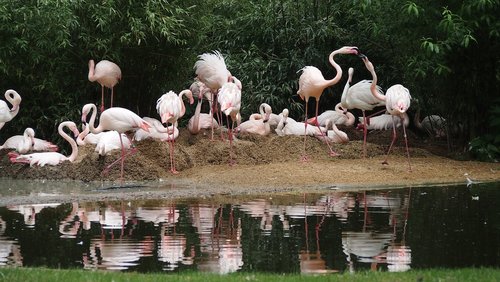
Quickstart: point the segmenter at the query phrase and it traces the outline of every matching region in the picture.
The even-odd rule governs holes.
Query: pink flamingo
[[[57,152],[45,152],[20,155],[14,152],[8,153],[10,161],[13,163],[28,163],[32,166],[37,165],[42,167],[46,165],[58,165],[63,162],[66,161],[74,162],[78,155],[78,148],[76,143],[64,130],[65,126],[73,132],[75,137],[78,136],[79,132],[77,128],[75,123],[70,121],[66,121],[59,124],[58,129],[59,134],[67,141],[71,144],[72,152],[68,157],[62,154]]]
[[[399,84],[394,85],[389,88],[386,92],[385,96],[380,94],[376,89],[377,77],[373,64],[369,61],[367,57],[363,55],[362,59],[367,69],[372,75],[371,91],[374,97],[382,101],[386,101],[386,109],[388,113],[392,115],[393,125],[393,134],[392,141],[387,152],[385,159],[381,164],[388,164],[387,160],[388,156],[397,137],[396,130],[396,126],[394,121],[394,117],[400,117],[402,125],[404,122],[406,112],[410,106],[411,96],[408,89],[403,86]],[[409,171],[411,171],[410,155],[409,152],[407,136],[405,126],[402,126],[403,130],[404,137],[408,160]]]
[[[151,127],[149,132],[139,129],[135,132],[134,136],[134,140],[139,141],[151,138],[153,139],[157,139],[161,141],[167,141],[167,142],[175,140],[179,136],[179,132],[178,128],[172,125],[165,128],[162,123],[158,120],[154,118],[148,117],[143,117],[143,119],[153,126]]]
[[[252,114],[252,118],[242,123],[237,127],[237,131],[239,132],[255,134],[264,136],[269,134],[271,131],[271,126],[269,122],[272,112],[272,108],[266,103],[262,103],[259,109],[259,117],[254,116],[258,114]],[[279,117],[278,115],[275,116]]]
[[[233,77],[227,68],[224,58],[219,51],[214,51],[211,53],[205,53],[198,56],[199,60],[194,65],[196,76],[197,74],[197,79],[210,89],[210,94],[209,104],[210,102],[211,113],[216,113],[220,123],[220,118],[215,101],[219,90],[225,83],[233,81]],[[213,127],[212,130],[212,135],[211,139],[213,140]]]
[[[100,111],[103,112],[105,107],[104,106],[104,87],[111,88],[111,103],[110,107],[113,107],[113,102],[114,86],[120,81],[122,77],[121,70],[118,65],[110,61],[106,60],[100,60],[95,66],[94,60],[89,60],[89,66],[88,79],[92,82],[97,81],[101,85],[102,91],[102,101]]]
[[[190,133],[194,135],[199,133],[201,129],[218,128],[219,126],[218,122],[214,119],[211,110],[213,105],[210,105],[210,114],[201,113],[201,109],[203,96],[210,93],[209,89],[205,87],[207,91],[203,91],[203,86],[199,86],[204,83],[197,81],[191,85],[190,89],[193,93],[193,95],[198,97],[198,102],[195,111],[194,115],[189,119],[188,125],[188,129]]]
[[[1,100],[0,101],[0,130],[5,124],[5,123],[13,119],[18,113],[20,108],[19,106],[22,100],[21,97],[15,90],[10,89],[6,91],[4,95],[6,100],[12,105],[12,108],[9,108],[7,103],[5,101]]]
[[[156,109],[161,118],[161,122],[166,124],[171,123],[176,129],[178,126],[178,119],[182,117],[185,113],[186,109],[183,100],[183,96],[186,95],[189,99],[189,103],[192,104],[194,103],[192,92],[187,89],[180,92],[179,95],[172,91],[162,95],[157,101]],[[170,162],[171,166],[170,170],[172,174],[177,174],[178,172],[175,167],[174,156],[174,139],[170,144]]]
[[[385,101],[378,99],[372,95],[371,90],[371,80],[363,80],[351,86],[350,85],[354,71],[354,68],[349,68],[348,73],[349,75],[341,97],[341,104],[343,108],[348,109],[359,109],[362,111],[363,119],[363,131],[364,135],[363,140],[363,157],[366,158],[366,153],[367,127],[370,123],[370,117],[366,117],[365,112],[372,110],[376,107],[383,106],[385,105]],[[375,89],[380,95],[383,95],[383,92],[380,86],[376,86]]]
[[[221,110],[226,116],[227,120],[228,132],[230,144],[230,151],[229,153],[230,157],[229,164],[234,166],[235,162],[232,157],[233,135],[234,122],[236,122],[238,127],[240,126],[241,120],[240,110],[241,106],[241,87],[236,83],[230,82],[226,82],[221,88],[218,95],[218,103],[220,104]],[[229,121],[229,117],[231,117],[231,127]]]
[[[339,102],[335,107],[335,110],[329,110],[325,111],[316,118],[316,117],[311,118],[307,120],[308,124],[316,125],[317,122],[320,126],[326,126],[326,121],[330,120],[336,125],[343,125],[347,127],[353,126],[355,119],[354,115],[343,108]]]
[[[349,139],[347,134],[343,131],[339,130],[335,123],[333,119],[329,119],[325,121],[325,127],[327,131],[327,133],[325,136],[321,135],[316,135],[317,138],[321,140],[326,142],[325,138],[326,139],[331,142],[334,143],[345,143],[349,142]]]
[[[386,113],[376,116],[370,118],[370,122],[367,126],[367,130],[385,130],[392,129],[395,124],[396,128],[400,127],[401,125],[401,120],[395,120],[393,124],[392,114],[384,114]],[[410,121],[407,113],[403,113],[403,123],[405,127],[408,127]],[[365,125],[364,119],[363,117],[359,117],[359,123],[357,127],[357,129],[362,129]]]
[[[360,50],[356,47],[345,46],[332,52],[329,56],[329,62],[334,67],[337,72],[336,76],[330,80],[326,80],[320,70],[313,66],[307,66],[302,69],[302,73],[299,79],[299,88],[297,93],[305,102],[305,114],[304,131],[307,131],[307,118],[308,114],[307,107],[310,96],[316,98],[316,108],[315,117],[318,118],[318,108],[321,95],[326,88],[336,84],[340,81],[342,74],[342,69],[334,60],[334,56],[337,54],[353,54],[358,55]],[[308,159],[306,152],[306,135],[304,135],[304,145],[302,161],[307,161]],[[334,152],[327,141],[331,156],[337,156],[338,154]]]
[[[100,116],[99,125],[95,128],[95,122],[97,111],[96,105],[91,103],[84,105],[82,112],[82,122],[86,122],[88,113],[92,111],[90,122],[90,133],[97,134],[106,131],[113,130],[117,131],[119,135],[121,148],[121,156],[118,160],[107,166],[103,172],[105,172],[111,168],[114,164],[120,161],[121,165],[120,176],[120,183],[123,184],[123,172],[125,157],[129,154],[125,154],[125,147],[122,138],[122,133],[126,133],[141,128],[147,132],[152,126],[133,112],[127,109],[119,107],[115,107],[109,108],[102,112]],[[129,153],[133,153],[136,151],[132,151]]]
[[[291,135],[300,136],[304,135],[315,136],[324,136],[324,132],[327,132],[326,128],[318,126],[316,127],[307,127],[306,131],[302,130],[305,126],[303,122],[298,122],[288,116],[289,112],[285,107],[280,115],[281,119],[276,129],[275,128],[276,133],[280,136]],[[322,139],[325,140],[325,138]]]
[[[1,149],[11,148],[22,154],[26,153],[29,151],[51,151],[55,152],[58,151],[58,146],[48,141],[39,138],[35,138],[35,133],[33,129],[28,127],[24,131],[23,135],[16,135],[8,138],[0,148]]]

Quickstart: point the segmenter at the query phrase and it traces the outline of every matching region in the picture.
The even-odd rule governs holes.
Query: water
[[[255,271],[285,273],[321,273],[355,271],[374,269],[385,271],[404,271],[414,268],[499,266],[500,248],[500,183],[492,184],[475,184],[470,187],[462,186],[426,187],[385,190],[350,191],[327,191],[323,194],[315,194],[244,198],[228,197],[226,201],[218,202],[212,199],[117,201],[88,203],[59,203],[32,205],[16,205],[0,207],[0,266],[100,269],[114,271],[163,272],[198,271],[224,274],[239,271]]]

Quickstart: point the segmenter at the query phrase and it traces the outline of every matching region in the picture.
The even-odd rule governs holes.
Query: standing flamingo
[[[226,82],[221,88],[218,95],[218,102],[220,105],[221,110],[226,116],[227,120],[228,132],[228,136],[230,143],[230,151],[229,153],[230,157],[229,164],[234,165],[235,163],[232,157],[232,147],[234,122],[236,122],[238,127],[240,126],[241,120],[240,110],[241,106],[241,87],[236,83],[230,82]],[[231,124],[229,121],[229,117],[231,117]]]
[[[120,161],[121,165],[120,174],[120,183],[123,184],[123,171],[126,154],[124,144],[122,138],[122,134],[142,128],[143,130],[148,131],[152,126],[133,112],[127,109],[119,107],[115,107],[109,108],[102,112],[100,116],[99,125],[95,128],[95,122],[97,111],[96,104],[88,103],[82,109],[82,122],[86,123],[88,113],[92,111],[90,122],[90,132],[96,134],[106,131],[113,130],[117,131],[119,135],[121,148],[121,157],[116,161],[109,165],[104,171],[106,171],[117,162]]]
[[[19,106],[22,100],[21,97],[15,90],[10,89],[6,91],[4,95],[6,100],[11,104],[12,104],[12,108],[9,108],[8,104],[4,101],[0,99],[0,130],[5,124],[5,123],[11,120],[18,114],[19,110]]]
[[[325,89],[338,83],[342,75],[342,69],[334,60],[334,56],[337,54],[352,54],[359,55],[360,53],[358,47],[345,46],[332,52],[329,56],[329,62],[334,67],[337,72],[336,76],[330,80],[326,80],[320,70],[313,66],[307,66],[302,69],[302,73],[299,79],[299,88],[297,93],[305,102],[305,127],[304,131],[307,132],[307,118],[308,114],[307,107],[310,96],[316,98],[316,106],[315,117],[318,118],[318,108],[321,95]],[[308,159],[306,152],[306,135],[304,135],[304,145],[302,161],[307,161]],[[334,152],[327,141],[331,156],[337,156],[338,154]]]
[[[56,152],[45,152],[20,155],[16,153],[9,153],[9,158],[12,163],[28,163],[32,166],[37,165],[42,167],[46,165],[52,165],[54,166],[66,161],[74,162],[78,155],[78,148],[76,143],[63,129],[66,127],[70,129],[74,134],[75,138],[79,133],[75,123],[70,121],[66,121],[59,124],[58,129],[59,134],[67,141],[71,144],[72,152],[70,156],[66,156],[60,153]]]
[[[171,123],[176,129],[178,126],[178,119],[184,115],[186,110],[184,105],[183,96],[186,95],[189,99],[190,104],[193,104],[194,102],[193,96],[191,90],[185,89],[179,93],[179,95],[172,91],[162,95],[157,101],[156,109],[161,118],[161,122],[166,124]],[[171,167],[170,169],[171,173],[176,174],[178,173],[175,167],[174,154],[174,140],[172,140],[169,145],[170,149],[170,161]]]
[[[89,66],[88,79],[92,82],[97,81],[101,85],[102,91],[102,99],[100,111],[103,112],[105,108],[104,105],[104,87],[111,88],[111,103],[110,107],[113,107],[113,102],[114,86],[120,81],[122,76],[121,71],[118,65],[110,61],[106,60],[100,60],[95,66],[94,60],[89,60]]]
[[[396,130],[396,126],[394,121],[394,117],[398,117],[401,119],[401,123],[404,124],[405,115],[410,105],[411,96],[408,89],[403,86],[399,84],[394,85],[389,88],[386,92],[385,96],[380,94],[376,89],[377,77],[373,64],[369,61],[367,57],[363,55],[362,59],[367,69],[372,75],[371,91],[374,97],[382,101],[386,101],[386,109],[388,113],[392,115],[393,125],[393,134],[392,141],[387,152],[385,159],[381,164],[388,164],[387,160],[388,156],[397,137]],[[403,130],[404,137],[408,160],[409,171],[411,171],[410,155],[409,152],[406,130],[405,126],[402,126]]]
[[[227,68],[224,58],[219,51],[214,51],[211,53],[205,53],[198,56],[199,60],[194,65],[196,76],[197,74],[197,79],[210,89],[210,97],[209,101],[211,109],[211,113],[216,113],[220,122],[220,118],[219,114],[217,110],[217,103],[215,103],[219,89],[227,82],[232,82],[233,78],[231,74]],[[212,129],[212,135],[211,139],[213,140],[213,126]]]
[[[195,111],[194,115],[190,118],[187,126],[190,133],[194,135],[199,133],[201,129],[214,128],[218,128],[219,126],[218,122],[214,119],[211,111],[212,107],[210,105],[210,114],[202,113],[201,114],[202,99],[207,92],[210,96],[210,92],[208,88],[204,88],[209,91],[203,91],[202,86],[200,86],[201,82],[197,81],[191,85],[190,89],[193,93],[193,95],[198,97],[198,102]]]
[[[343,108],[348,109],[359,109],[362,111],[363,119],[363,157],[366,158],[366,149],[367,131],[370,120],[366,116],[365,111],[369,111],[374,109],[376,107],[385,105],[385,101],[378,99],[372,95],[371,91],[371,87],[372,81],[368,80],[363,80],[351,86],[350,85],[354,71],[354,68],[349,68],[348,73],[349,75],[341,97],[341,104]],[[376,86],[375,89],[380,95],[383,95],[383,92],[380,86]]]

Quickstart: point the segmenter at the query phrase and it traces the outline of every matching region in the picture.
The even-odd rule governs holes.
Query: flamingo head
[[[358,55],[358,57],[361,53],[358,48],[359,47],[351,46],[345,46],[341,48],[337,51],[341,54],[351,54]]]
[[[75,138],[79,136],[80,133],[76,125],[76,124],[73,123],[69,125],[68,128],[72,131]]]
[[[394,108],[399,112],[401,113],[405,113],[407,111],[408,107],[408,106],[404,101],[400,100],[398,101],[397,101]]]
[[[87,123],[87,116],[90,111],[92,107],[92,104],[86,104],[82,109],[81,121],[85,124]]]
[[[361,56],[360,56],[364,63],[368,71],[372,72],[373,70],[374,72],[374,67],[372,63],[369,60],[367,56],[363,55]]]

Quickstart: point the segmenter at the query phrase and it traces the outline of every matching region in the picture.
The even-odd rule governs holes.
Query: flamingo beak
[[[364,60],[366,57],[367,59],[367,56],[361,53],[358,53],[358,57],[359,57]]]

